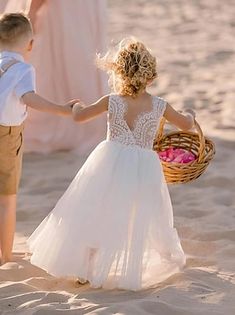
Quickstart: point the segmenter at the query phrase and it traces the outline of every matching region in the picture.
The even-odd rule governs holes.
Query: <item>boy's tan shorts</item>
[[[7,195],[16,194],[18,190],[19,183],[21,175],[22,164],[23,148],[23,131],[24,127],[23,124],[19,126],[4,126],[0,125],[0,195]]]

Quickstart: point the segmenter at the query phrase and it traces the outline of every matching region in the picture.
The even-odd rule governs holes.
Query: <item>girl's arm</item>
[[[101,98],[96,102],[87,106],[83,103],[78,103],[73,106],[73,111],[72,109],[73,115],[73,119],[78,122],[85,122],[96,117],[97,116],[108,110],[109,96],[110,95],[107,95]]]
[[[194,125],[194,122],[195,114],[192,110],[188,110],[188,113],[184,114],[182,114],[173,109],[173,108],[171,105],[167,104],[165,112],[163,116],[171,123],[183,130],[187,130],[191,129]]]
[[[71,115],[72,111],[72,106],[79,100],[73,100],[69,102],[63,106],[55,104],[43,98],[37,94],[33,92],[25,93],[22,97],[24,104],[37,110],[45,112],[53,113],[61,115]]]

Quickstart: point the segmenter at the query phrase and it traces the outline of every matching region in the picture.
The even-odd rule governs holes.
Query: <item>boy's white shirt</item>
[[[23,102],[21,98],[24,94],[28,92],[35,91],[35,71],[32,65],[28,64],[24,62],[24,58],[20,54],[12,52],[4,51],[0,53],[0,68],[2,68],[11,61],[14,60],[19,61],[11,66],[0,78],[0,125],[7,126],[18,126],[23,123],[27,116],[27,107]]]

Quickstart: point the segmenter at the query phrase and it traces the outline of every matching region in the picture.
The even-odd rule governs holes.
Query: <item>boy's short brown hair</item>
[[[7,13],[0,16],[0,45],[3,44],[11,44],[9,45],[16,43],[28,34],[32,34],[32,26],[30,21],[28,17],[22,13]]]

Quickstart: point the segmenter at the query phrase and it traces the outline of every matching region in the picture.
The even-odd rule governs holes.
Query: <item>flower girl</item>
[[[153,142],[162,116],[182,129],[190,129],[195,122],[192,113],[181,114],[174,110],[164,99],[149,94],[145,89],[157,76],[155,59],[145,45],[137,40],[131,38],[122,40],[115,54],[109,52],[102,58],[98,57],[98,64],[109,73],[114,93],[103,97],[91,105],[79,103],[73,107],[73,116],[76,121],[83,122],[91,119],[107,111],[108,130],[107,139],[99,144],[91,154],[53,210],[44,220],[30,237],[29,244],[32,253],[31,262],[57,277],[73,277],[85,282],[89,282],[92,287],[116,288],[132,290],[137,290],[153,286],[181,270],[186,260],[177,232],[173,224],[173,213],[170,197],[158,155],[152,150]]]

